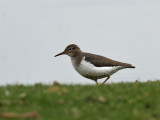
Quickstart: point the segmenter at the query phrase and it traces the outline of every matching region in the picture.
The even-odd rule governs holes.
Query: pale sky
[[[144,81],[151,80],[156,80],[160,78],[160,34],[160,1],[154,0],[153,1],[147,0],[135,0],[131,1],[121,0],[75,0],[44,0],[46,1],[38,0],[16,0],[12,1],[8,0],[1,0],[0,3],[0,85],[20,83],[27,84],[33,84],[37,82],[47,83],[51,83],[55,80],[61,83],[68,84],[94,84],[94,82],[79,75],[74,69],[68,56],[62,56],[55,58],[54,55],[64,50],[66,46],[72,43],[76,44],[84,51],[92,53],[99,54],[112,59],[133,64],[137,69],[126,69],[118,72],[110,78],[109,82],[132,82],[136,80]],[[102,79],[101,82],[105,79]]]

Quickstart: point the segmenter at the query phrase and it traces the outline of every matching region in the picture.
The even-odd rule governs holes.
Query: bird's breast
[[[78,73],[85,77],[92,79],[98,79],[108,76],[106,75],[111,75],[121,69],[123,68],[121,66],[109,67],[104,66],[106,67],[97,67],[92,64],[89,62],[85,61],[85,57],[83,57],[81,61],[77,66],[76,61],[75,59],[71,59],[72,61],[73,66]]]

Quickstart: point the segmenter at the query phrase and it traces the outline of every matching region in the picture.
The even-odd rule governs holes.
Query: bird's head
[[[71,57],[73,57],[79,52],[81,52],[80,48],[76,45],[74,44],[70,44],[72,45],[68,45],[63,52],[59,53],[60,54],[55,55],[55,57],[66,54],[67,55]]]

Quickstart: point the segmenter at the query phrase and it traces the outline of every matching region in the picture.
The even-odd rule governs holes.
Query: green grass
[[[52,85],[50,86],[38,84],[40,85],[30,86],[16,85],[12,86],[0,87],[0,112],[7,113],[22,114],[28,112],[37,111],[39,115],[38,120],[76,120],[74,119],[81,120],[160,120],[160,84],[159,80],[154,82],[150,82],[142,83],[138,82],[132,83],[122,83],[102,85]],[[14,117],[9,120],[21,120],[25,119],[30,120],[36,118],[14,118]],[[0,116],[0,120],[8,120],[8,118]]]

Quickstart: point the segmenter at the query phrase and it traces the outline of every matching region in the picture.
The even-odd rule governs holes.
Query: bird
[[[98,83],[98,79],[107,78],[100,84],[105,84],[111,76],[112,75],[118,71],[127,68],[135,68],[135,66],[133,66],[130,64],[117,61],[111,59],[103,56],[90,53],[84,52],[75,44],[71,44],[67,46],[64,51],[54,56],[56,57],[62,55],[68,55],[71,59],[72,64],[74,68],[78,73],[84,77],[92,80],[96,82],[97,85]]]

